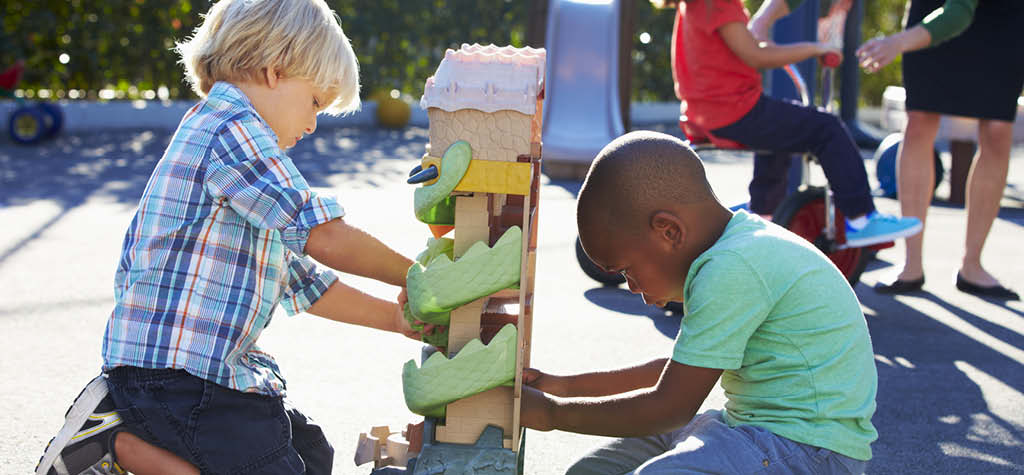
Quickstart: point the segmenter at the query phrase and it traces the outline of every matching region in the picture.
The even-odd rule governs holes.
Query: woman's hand
[[[893,35],[892,36],[877,38],[870,40],[862,45],[858,49],[856,53],[860,66],[868,72],[872,73],[876,72],[890,63],[898,56],[904,52],[904,47],[899,36]]]

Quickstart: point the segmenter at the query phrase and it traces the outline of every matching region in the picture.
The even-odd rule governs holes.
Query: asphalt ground
[[[5,387],[0,393],[0,426],[9,431],[0,447],[0,473],[28,473],[62,423],[65,410],[81,389],[99,371],[102,330],[113,304],[113,277],[123,236],[150,173],[170,137],[169,130],[140,130],[67,135],[33,148],[0,142],[0,372]],[[881,252],[855,287],[871,330],[879,375],[878,410],[873,420],[880,433],[868,473],[1005,473],[1024,470],[1024,304],[991,302],[956,291],[953,281],[962,253],[965,211],[938,199],[931,210],[926,237],[926,292],[912,296],[880,296],[870,288],[878,281],[892,278],[902,258],[902,245]],[[544,180],[541,200],[532,364],[555,374],[623,366],[668,354],[680,320],[620,289],[603,288],[580,272],[574,257],[574,198],[579,182]],[[420,419],[404,407],[400,377],[402,363],[419,355],[420,344],[398,336],[340,324],[307,315],[289,317],[280,311],[260,342],[278,360],[289,383],[289,396],[299,408],[321,422],[336,449],[335,473],[365,474],[370,470],[351,463],[358,435],[376,425],[400,426]],[[425,150],[426,129],[395,131],[367,128],[320,130],[289,154],[314,188],[338,196],[350,220],[411,257],[422,249],[429,232],[412,217],[412,189],[403,179]],[[984,254],[987,267],[1007,285],[1024,291],[1024,149],[1016,148],[1011,165],[1010,182]],[[561,473],[577,457],[606,439],[565,433],[527,431],[525,473]],[[704,155],[711,182],[725,204],[743,203],[752,167],[749,154],[717,153]],[[378,296],[395,297],[396,288],[345,275],[342,279]],[[717,387],[703,407],[721,409],[725,397]],[[875,201],[883,211],[898,212],[898,202],[881,198]],[[941,185],[936,195],[948,196],[948,184]],[[673,132],[672,124],[649,128]]]

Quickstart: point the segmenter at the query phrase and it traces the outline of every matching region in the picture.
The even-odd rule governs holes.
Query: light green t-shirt
[[[872,458],[870,444],[878,435],[870,420],[876,408],[877,377],[867,324],[855,295],[837,268],[812,244],[780,227],[740,210],[731,218],[722,236],[693,262],[684,285],[685,314],[674,348],[672,360],[692,366],[724,369],[720,382],[727,397],[724,418],[729,426],[750,425],[761,427],[791,440],[827,449],[862,461]]]

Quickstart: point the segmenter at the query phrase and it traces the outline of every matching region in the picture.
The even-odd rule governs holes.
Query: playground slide
[[[543,112],[543,154],[545,162],[589,163],[606,144],[625,133],[619,102],[619,11],[623,2],[612,0],[551,0],[549,6],[546,39],[547,58],[546,67],[547,74]]]

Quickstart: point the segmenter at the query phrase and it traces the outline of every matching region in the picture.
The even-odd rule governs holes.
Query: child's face
[[[331,98],[328,93],[316,89],[310,80],[302,78],[279,78],[268,82],[269,90],[262,98],[262,104],[255,104],[260,115],[270,126],[278,137],[278,145],[283,149],[291,148],[306,134],[311,134],[315,131],[317,123],[317,114],[325,109],[330,103]]]
[[[645,303],[663,306],[672,301],[679,302],[683,300],[683,280],[686,276],[681,276],[681,266],[677,266],[672,258],[643,236],[613,238],[611,233],[600,233],[593,239],[583,245],[595,264],[609,272],[619,272],[625,277],[630,291],[641,295]]]

